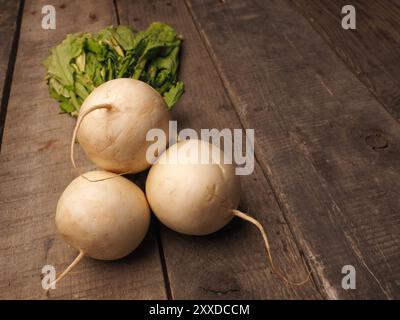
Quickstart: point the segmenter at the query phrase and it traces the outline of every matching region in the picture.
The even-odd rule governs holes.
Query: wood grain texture
[[[171,288],[172,298],[179,299],[275,299],[279,298],[294,299],[309,299],[322,297],[311,282],[302,287],[292,287],[287,285],[271,273],[265,253],[261,236],[255,227],[235,218],[229,225],[213,235],[202,237],[192,237],[178,234],[164,227],[160,231],[166,266]],[[173,117],[178,120],[178,128],[194,128],[198,133],[201,128],[243,128],[228,98],[218,74],[183,1],[173,0],[140,2],[117,1],[121,24],[128,24],[138,29],[144,29],[153,21],[162,21],[168,23],[181,33],[184,39],[180,75],[186,86],[186,91],[182,99],[173,109]],[[267,180],[256,162],[254,174],[242,178],[242,186],[243,190],[240,208],[261,221],[269,234],[276,263],[282,269],[293,279],[298,279],[305,274],[298,249]]]
[[[188,1],[190,9],[219,71],[230,97],[244,127],[255,128],[256,138],[255,151],[263,172],[268,176],[279,203],[300,245],[317,274],[316,279],[326,298],[373,298],[388,299],[400,297],[400,196],[400,126],[350,71],[289,1]],[[357,273],[357,289],[345,291],[341,286],[343,265],[354,265]]]
[[[349,1],[345,0],[334,1],[322,0],[294,0],[300,11],[317,31],[352,71],[397,120],[400,120],[400,24],[398,20],[400,13],[400,5],[397,1],[389,0],[376,1],[360,0]],[[341,14],[341,8],[347,4],[355,6],[356,12],[356,30],[344,30],[341,26],[341,21],[344,15]]]
[[[23,5],[22,1],[0,0],[0,9],[1,7],[0,16],[0,145],[4,124],[4,122],[9,95],[11,81],[15,60],[15,56],[18,40],[18,27],[20,24],[20,11]]]
[[[46,298],[41,285],[41,268],[47,264],[54,265],[59,273],[77,256],[76,250],[69,248],[56,233],[54,219],[57,200],[65,188],[76,176],[69,160],[69,144],[75,120],[66,115],[58,114],[58,105],[49,97],[44,78],[45,71],[41,61],[49,54],[50,48],[57,44],[69,33],[83,31],[94,32],[105,26],[116,23],[115,9],[112,1],[51,1],[56,9],[57,25],[56,30],[42,30],[41,25],[41,7],[49,2],[45,0],[31,0],[26,2],[23,16],[19,46],[5,126],[0,163],[0,298],[27,299],[37,299]],[[107,298],[114,299],[162,299],[166,297],[164,283],[157,244],[154,235],[151,231],[144,242],[134,253],[123,259],[112,262],[97,261],[87,258],[74,269],[51,293],[50,297],[58,299],[86,299],[90,298],[103,299]],[[78,161],[83,170],[93,168],[80,152],[78,157]]]

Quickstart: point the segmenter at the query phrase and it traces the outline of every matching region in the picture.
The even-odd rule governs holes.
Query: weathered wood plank
[[[1,140],[4,124],[6,109],[8,101],[12,75],[15,61],[14,57],[16,52],[18,39],[18,27],[20,23],[19,14],[23,6],[22,1],[18,1],[0,0],[0,6],[1,10],[0,15],[0,146],[1,144]]]
[[[69,144],[75,120],[65,115],[58,114],[58,105],[49,97],[44,78],[43,59],[48,55],[50,48],[57,44],[69,33],[83,31],[93,32],[105,26],[116,23],[115,9],[112,0],[92,1],[51,1],[56,9],[57,25],[56,30],[42,30],[41,25],[41,7],[49,2],[45,0],[31,0],[26,2],[23,16],[19,46],[5,126],[0,165],[0,297],[21,299],[46,297],[41,286],[41,269],[46,264],[54,265],[60,273],[77,254],[76,250],[67,247],[60,237],[56,235],[54,219],[56,203],[63,190],[76,175],[69,161]],[[150,233],[138,250],[125,259],[113,262],[104,262],[86,259],[51,292],[51,297],[62,299],[71,298],[78,299],[97,298],[162,299],[166,297],[161,265],[154,232]],[[93,168],[81,154],[78,160],[82,167],[86,169]]]
[[[256,155],[262,169],[269,178],[281,207],[293,231],[318,275],[317,279],[327,298],[400,298],[400,292],[400,199],[398,195],[400,188],[400,126],[372,96],[300,14],[292,3],[285,1],[260,1],[247,2],[219,1],[188,1],[190,9],[207,44],[243,125],[256,130]],[[357,289],[347,291],[341,288],[342,266],[352,264],[357,272]]]
[[[400,24],[398,20],[400,13],[400,6],[396,1],[388,0],[379,1],[357,0],[348,1],[342,0],[337,1],[319,0],[293,0],[314,28],[328,43],[331,47],[347,65],[396,119],[400,121],[400,63]],[[341,8],[346,4],[353,5],[356,9],[356,30],[344,30],[341,26]]]
[[[161,226],[161,237],[167,270],[173,299],[239,299],[294,298],[303,299],[320,298],[319,293],[311,283],[301,287],[290,287],[270,272],[260,234],[254,227],[244,222],[235,220],[222,230],[208,237],[191,237],[178,234]],[[202,42],[189,13],[183,1],[171,0],[167,1],[132,2],[128,1],[118,1],[117,5],[119,9],[121,23],[131,25],[138,29],[146,28],[152,21],[162,21],[170,24],[182,34],[184,39],[180,74],[186,86],[186,92],[180,102],[173,108],[173,117],[178,120],[179,128],[194,128],[199,132],[199,128],[243,128],[229,100],[208,53]],[[304,274],[298,250],[289,229],[271,190],[269,184],[256,162],[255,172],[250,176],[243,177],[242,182],[243,192],[240,207],[260,220],[269,233],[276,264],[294,279]]]

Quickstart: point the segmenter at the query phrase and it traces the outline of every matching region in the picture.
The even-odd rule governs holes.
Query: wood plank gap
[[[16,22],[16,28],[13,36],[12,45],[9,56],[5,79],[3,89],[3,93],[0,106],[0,152],[1,150],[1,145],[3,134],[8,104],[9,99],[10,95],[11,87],[18,48],[19,39],[24,6],[25,4],[25,0],[21,0],[19,5],[17,17]]]
[[[167,300],[174,300],[170,283],[166,261],[162,242],[160,232],[160,223],[152,214],[152,223],[154,226],[155,233],[159,251],[160,259],[163,275]]]
[[[113,4],[115,13],[116,14],[117,24],[120,25],[120,18],[119,13],[117,0],[113,0]]]

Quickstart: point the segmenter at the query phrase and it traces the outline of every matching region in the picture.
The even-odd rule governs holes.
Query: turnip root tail
[[[113,107],[109,104],[98,104],[100,105],[95,105],[90,107],[86,110],[80,115],[79,114],[78,119],[76,125],[74,129],[71,143],[70,156],[73,167],[76,169],[80,176],[81,176],[90,181],[90,180],[81,174],[80,170],[76,165],[74,158],[74,146],[76,139],[77,134],[80,127],[85,117],[92,112],[99,109],[105,109],[109,110]]]
[[[85,254],[81,249],[79,253],[79,254],[69,266],[57,277],[54,281],[50,283],[49,288],[45,290],[48,294],[49,289],[63,278],[82,260],[85,256]]]
[[[265,245],[267,253],[270,263],[272,271],[283,280],[291,285],[300,286],[306,283],[310,280],[311,272],[312,271],[308,271],[308,275],[307,276],[304,280],[297,282],[292,281],[287,278],[287,276],[286,276],[276,269],[275,265],[274,265],[272,257],[268,239],[265,230],[261,224],[260,222],[248,215],[238,210],[232,210],[233,214],[236,216],[253,224],[258,228],[262,235]]]

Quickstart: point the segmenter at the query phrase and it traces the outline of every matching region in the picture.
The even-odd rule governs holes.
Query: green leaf
[[[113,36],[114,38],[122,48],[125,51],[129,51],[134,49],[136,44],[135,41],[134,30],[129,27],[119,25],[121,26],[117,26],[114,30]]]
[[[60,108],[62,113],[71,113],[75,111],[75,109],[73,105],[67,100],[64,100],[64,101],[60,103]]]
[[[46,60],[45,65],[47,69],[47,73],[55,78],[63,85],[69,89],[73,89],[73,78],[74,68],[70,65],[71,61],[82,53],[83,48],[84,38],[80,35],[68,35],[66,39],[58,46],[53,49],[50,57]]]
[[[75,62],[79,70],[79,71],[84,72],[85,70],[85,60],[86,60],[85,56],[85,52],[83,51],[77,58],[76,56]]]
[[[94,35],[87,33],[70,34],[59,45],[52,49],[51,53],[43,62],[47,72],[45,78],[48,84],[50,96],[60,102],[60,111],[76,116],[84,100],[96,87],[109,80],[122,77],[139,79],[146,82],[155,88],[164,98],[170,109],[180,98],[184,90],[183,83],[178,82],[179,54],[181,43],[181,38],[171,26],[158,22],[154,22],[145,31],[137,32],[127,26],[106,27]]]
[[[169,109],[170,109],[176,104],[183,94],[184,92],[184,84],[181,82],[177,82],[176,85],[170,88],[169,91],[164,94],[164,99]]]

